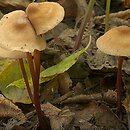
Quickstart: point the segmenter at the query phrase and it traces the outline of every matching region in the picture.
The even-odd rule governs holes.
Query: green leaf
[[[28,93],[26,91],[24,82],[22,82],[23,87],[20,87],[21,82],[19,82],[18,86],[17,84],[17,88],[16,86],[12,86],[8,87],[7,86],[13,82],[18,80],[22,78],[22,75],[20,67],[18,62],[16,61],[4,59],[2,60],[0,60],[0,90],[4,96],[5,96],[9,99],[10,99],[15,102],[31,103],[30,102],[30,98],[29,100]],[[29,68],[27,63],[25,63],[25,68],[28,76],[30,77],[30,73]]]
[[[15,86],[11,86],[2,90],[2,94],[6,97],[11,100],[15,103],[16,102],[18,102],[26,104],[30,104],[31,102],[31,101],[26,88],[19,88]]]
[[[68,57],[67,57],[63,60],[57,64],[49,68],[48,68],[40,73],[40,81],[38,82],[42,83],[46,82],[56,77],[57,75],[62,73],[68,70],[71,66],[75,64],[80,55],[85,52],[88,48],[89,44],[86,48],[84,48],[81,50],[75,53],[74,53]],[[20,79],[20,80],[15,81],[8,85],[8,87],[11,86],[17,86],[15,87],[23,88],[25,85],[24,81],[22,80],[24,79]],[[31,80],[31,78],[29,81],[31,84],[32,86]]]
[[[8,67],[13,61],[12,60],[4,59],[0,59],[0,75],[2,73],[4,69]]]
[[[7,85],[11,84],[10,83],[19,79],[22,78],[22,75],[18,65],[16,61],[12,61],[12,63],[11,63],[7,66],[5,67],[7,68],[4,68],[0,75],[0,89],[5,89]]]
[[[81,50],[75,53],[74,53],[68,57],[67,57],[59,63],[47,69],[42,72],[40,73],[42,74],[40,74],[43,79],[44,82],[44,78],[46,78],[56,75],[60,74],[68,70],[71,66],[75,64],[80,55],[88,49],[86,48],[85,48]]]
[[[88,48],[90,44],[91,40],[91,37],[88,45],[88,46],[79,51],[75,53],[74,53],[68,57],[67,57],[56,65],[52,66],[53,67],[48,68],[40,73],[40,80],[39,82],[41,83],[51,80],[57,76],[57,75],[62,73],[68,70],[71,66],[75,64],[80,55],[85,52]],[[25,92],[26,88],[25,90],[25,84],[23,80],[24,79],[20,79],[18,80],[13,82],[9,84],[8,83],[7,89],[9,90],[5,91],[7,92],[3,91],[6,96],[7,96],[15,102],[30,103],[30,99],[29,99],[28,95],[29,94],[24,94]],[[32,86],[32,82],[30,78],[29,81],[31,86]],[[15,93],[17,93],[17,95],[12,95]],[[15,89],[13,88],[11,87],[15,87]],[[12,92],[13,90],[13,94]],[[24,95],[23,97],[23,93]],[[23,89],[20,89],[21,88]],[[20,95],[22,96],[19,96]]]
[[[19,64],[17,61],[13,61],[4,69],[3,70],[0,74],[0,90],[4,89],[11,83],[22,78],[22,74],[21,71]],[[29,76],[30,76],[29,72],[29,68],[27,62],[25,65],[26,71],[28,75]]]

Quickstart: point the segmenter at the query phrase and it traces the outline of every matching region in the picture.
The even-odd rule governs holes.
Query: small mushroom
[[[8,51],[11,51],[7,53],[12,53],[17,51],[22,53],[23,54],[24,52],[29,53],[33,53],[35,49],[40,50],[41,50],[45,49],[46,45],[46,42],[40,37],[42,36],[37,36],[33,28],[24,11],[20,10],[16,10],[18,11],[14,11],[3,16],[3,17],[0,22],[0,47]],[[32,101],[33,102],[34,102],[32,96],[31,92],[29,89],[29,85],[26,78],[27,78],[23,64],[22,58],[20,57],[19,56],[19,61],[23,74],[27,88],[29,90],[29,94]],[[11,56],[7,57],[10,58],[10,57]]]
[[[46,42],[45,41],[40,35],[40,34],[44,33],[53,28],[59,23],[60,23],[64,16],[64,8],[57,3],[53,2],[45,2],[43,3],[33,3],[29,4],[28,9],[27,7],[26,14],[24,11],[20,10],[14,11],[3,16],[3,17],[0,22],[0,46],[1,48],[6,50],[7,51],[11,51],[7,53],[21,52],[26,54],[28,61],[30,69],[33,85],[34,91],[33,95],[32,93],[28,82],[27,75],[25,70],[24,63],[22,57],[17,57],[19,60],[23,75],[27,88],[30,97],[36,109],[39,121],[39,128],[42,129],[49,130],[50,128],[50,124],[49,126],[44,113],[45,112],[42,113],[40,104],[39,93],[39,85],[40,65],[40,52],[38,51],[44,50],[46,46]],[[37,33],[38,35],[35,34]]]
[[[122,74],[122,67],[123,61],[125,56],[130,56],[130,27],[126,26],[121,26],[113,28],[108,31],[102,36],[98,38],[96,44],[97,44],[97,48],[103,52],[107,54],[116,56],[120,57],[118,59],[118,65],[117,80],[116,84],[117,92],[117,106],[120,113],[121,113],[121,109],[122,105],[121,100],[122,92],[124,88],[123,89]]]
[[[27,8],[26,11],[27,16],[31,22],[38,36],[39,35],[45,33],[53,28],[57,25],[63,20],[64,16],[64,8],[59,4],[55,2],[44,2],[38,3],[32,2],[34,3],[30,3]]]
[[[42,113],[40,105],[39,92],[39,83],[40,65],[40,61],[39,50],[44,50],[46,46],[46,43],[41,36],[37,36],[35,31],[27,17],[25,12],[21,10],[16,10],[18,11],[14,11],[3,16],[3,17],[0,22],[0,45],[1,49],[4,49],[5,53],[10,54],[8,53],[12,54],[5,57],[11,58],[9,57],[17,52],[17,57],[19,60],[19,61],[23,75],[26,85],[28,92],[33,104],[35,105],[36,110],[38,114],[39,124],[41,125],[42,123],[45,127],[46,123],[45,125],[46,118],[45,120],[45,115],[42,116]],[[29,65],[33,83],[34,90],[34,94],[32,94],[28,81],[27,75],[25,69],[23,60],[21,55],[18,55],[18,53],[20,53],[24,54],[24,57],[26,55]],[[34,59],[35,67],[33,63],[32,53],[34,55]],[[45,121],[42,121],[42,117],[43,119]]]

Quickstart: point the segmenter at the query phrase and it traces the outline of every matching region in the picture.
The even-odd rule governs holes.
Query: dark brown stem
[[[78,34],[76,38],[75,44],[72,51],[74,52],[76,50],[80,47],[81,42],[82,38],[86,25],[90,19],[91,17],[92,12],[95,1],[96,0],[91,0],[89,1],[88,10],[87,8],[86,13],[82,22],[80,26]]]
[[[20,57],[19,62],[20,66],[22,71],[22,73],[26,86],[29,96],[33,104],[34,104],[34,100],[32,92],[30,87],[29,84],[26,72],[24,65],[23,59],[21,58]]]
[[[41,108],[39,94],[39,83],[40,67],[40,59],[39,52],[40,51],[36,50],[34,52],[34,59],[35,67],[34,69],[33,59],[31,53],[27,52],[27,57],[29,65],[32,78],[33,85],[34,89],[34,102],[35,108],[37,112],[39,123],[39,129],[42,130],[50,130],[50,128],[48,124],[47,125],[47,120],[44,113],[41,111]]]
[[[36,72],[38,82],[38,86],[39,86],[39,82],[40,70],[40,54],[39,50],[36,50],[35,48],[34,53],[34,60]],[[38,89],[38,91],[39,91],[39,90]]]
[[[116,85],[117,91],[117,109],[120,114],[121,112],[122,106],[121,99],[123,90],[123,86],[122,75],[122,68],[124,57],[123,56],[119,56],[118,61],[118,66],[117,79]]]

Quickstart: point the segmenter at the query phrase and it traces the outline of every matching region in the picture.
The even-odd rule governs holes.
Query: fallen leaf
[[[123,102],[123,106],[124,106],[128,114],[130,111],[130,95],[128,95]]]
[[[26,88],[20,88],[13,86],[9,86],[11,87],[5,88],[6,89],[2,90],[2,94],[13,102],[15,103],[16,102],[25,103],[23,104],[28,104],[32,103],[29,96]]]
[[[0,90],[3,94],[5,96],[9,99],[13,101],[14,102],[30,103],[31,103],[29,98],[28,95],[28,94],[25,88],[25,85],[21,87],[20,82],[19,83],[17,86],[17,89],[15,86],[11,86],[7,87],[9,84],[13,82],[22,78],[22,74],[20,68],[20,67],[17,61],[7,60],[2,60],[2,62],[0,62],[1,66],[0,64]],[[26,62],[25,65],[25,66],[28,77],[30,77],[30,73],[29,68]]]
[[[67,57],[59,63],[47,69],[42,72],[41,73],[41,77],[45,78],[60,74],[68,70],[71,66],[75,64],[80,55],[85,52],[88,48],[88,46],[85,48],[84,48],[81,50],[75,53],[74,53],[68,57]]]
[[[5,98],[1,93],[0,95],[0,117],[15,117],[21,121],[22,119],[22,121],[26,121],[26,117],[25,116],[22,112],[21,109],[20,109],[14,104],[9,100]]]
[[[51,127],[53,130],[60,130],[67,127],[71,122],[73,120],[74,114],[75,113],[73,113],[67,108],[66,108],[62,110],[56,107],[49,103],[45,104],[43,104],[41,105],[42,111],[44,111],[47,117],[49,117],[50,121]]]
[[[99,129],[102,128],[107,129],[111,128],[116,129],[125,129],[125,127],[123,123],[118,118],[111,110],[109,107],[103,104],[98,104],[97,102],[93,101],[85,105],[83,106],[85,107],[82,106],[77,109],[73,110],[71,111],[75,113],[75,117],[74,126],[79,126],[80,129],[97,129],[95,128]]]
[[[14,81],[15,81],[22,78],[22,73],[19,65],[17,61],[12,61],[8,64],[7,62],[7,65],[2,67],[1,70],[3,67],[3,70],[0,74],[0,89],[2,92],[2,89],[5,89],[8,85]],[[29,68],[26,62],[25,64],[26,71],[29,77],[30,75],[29,71],[30,73]],[[5,63],[5,65],[7,61],[8,62],[7,60]]]
[[[59,91],[61,95],[63,95],[69,92],[70,91],[70,87],[72,87],[72,80],[70,78],[69,74],[66,72],[63,73],[58,76],[59,87]]]

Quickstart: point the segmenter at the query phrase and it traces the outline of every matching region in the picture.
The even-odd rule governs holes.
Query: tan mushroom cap
[[[28,17],[34,27],[37,34],[38,35],[45,33],[53,28],[57,25],[63,20],[64,16],[64,8],[59,4],[55,2],[47,2],[35,3],[36,2],[29,4],[26,10],[27,17]]]
[[[37,36],[34,29],[33,28],[30,22],[26,16],[25,12],[21,10],[16,10],[18,11],[14,11],[3,16],[3,17],[0,22],[0,47],[1,47],[8,50],[15,51],[29,52],[33,52],[35,48],[36,49],[41,50],[45,49],[46,45],[45,40],[42,39],[41,36]]]
[[[130,56],[130,27],[126,26],[118,26],[120,27],[115,27],[106,32],[104,35],[98,38],[96,44],[97,44],[97,48],[101,51],[105,53],[110,55],[121,56]]]
[[[12,59],[25,58],[26,57],[26,53],[18,51],[12,51],[6,50],[0,47],[0,58],[7,58]]]

